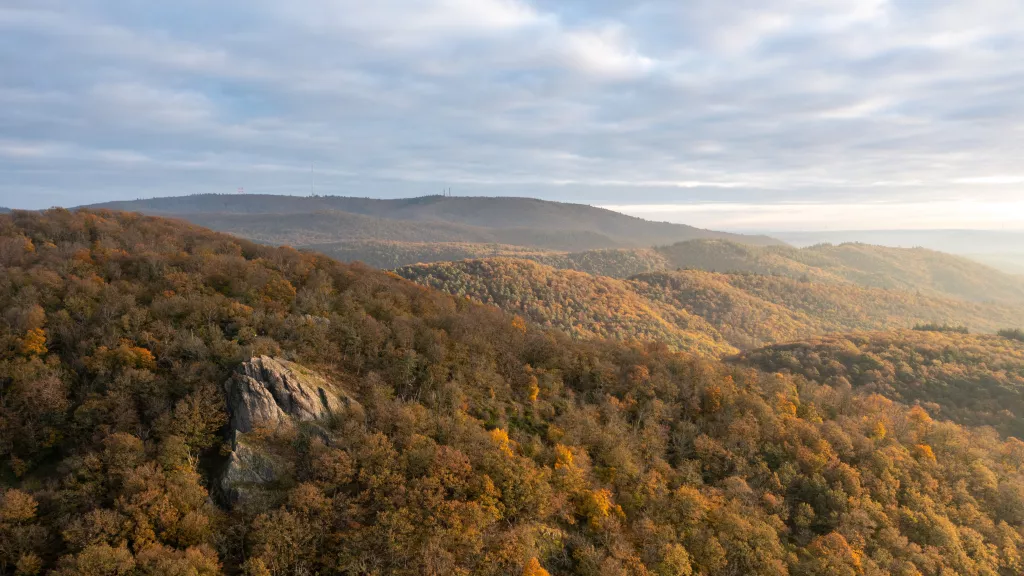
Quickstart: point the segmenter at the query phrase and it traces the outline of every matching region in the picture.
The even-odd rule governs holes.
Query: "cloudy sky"
[[[597,204],[648,217],[732,229],[1024,228],[1024,3],[1017,0],[423,0],[2,0],[0,12],[0,205],[27,208],[199,192],[311,193],[393,197],[453,190],[456,194],[519,195]]]

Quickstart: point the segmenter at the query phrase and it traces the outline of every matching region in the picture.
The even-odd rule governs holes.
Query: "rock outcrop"
[[[275,427],[295,421],[310,421],[326,418],[351,404],[351,399],[343,392],[320,376],[292,362],[265,356],[260,356],[242,364],[224,385],[232,429],[246,433],[258,428]]]
[[[289,472],[284,460],[265,444],[265,438],[293,426],[298,422],[315,422],[339,416],[358,404],[342,390],[321,376],[297,364],[281,359],[262,356],[241,364],[223,386],[229,415],[232,450],[227,464],[219,480],[220,490],[229,503],[234,504],[258,494],[268,487],[285,479]],[[259,429],[262,434],[252,434]]]

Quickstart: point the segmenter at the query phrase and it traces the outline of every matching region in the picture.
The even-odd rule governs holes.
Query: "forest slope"
[[[577,338],[612,338],[623,341],[661,342],[676,350],[686,350],[716,356],[734,350],[713,327],[701,318],[676,307],[668,306],[646,299],[634,292],[628,283],[616,279],[567,270],[560,270],[525,260],[505,258],[495,258],[401,268],[397,271],[399,275],[429,287],[522,314],[530,320],[543,326],[557,328]]]
[[[578,340],[528,325],[516,317],[375,271],[284,248],[270,248],[171,221],[116,213],[49,211],[0,218],[0,574],[314,574],[466,575],[471,574],[794,576],[915,574],[1008,575],[1024,571],[1024,443],[930,418],[882,398],[645,346]],[[262,498],[232,508],[208,497],[227,416],[219,387],[240,363],[261,354],[292,360],[329,378],[353,396],[351,406],[327,421],[260,431],[261,443],[287,462]]]
[[[811,340],[773,346],[745,353],[739,361],[769,371],[785,371],[840,388],[853,386],[864,391],[878,393],[908,404],[920,403],[933,415],[969,425],[990,425],[1005,433],[1024,438],[1024,342],[995,335],[968,335],[946,332],[916,330],[827,336]]]
[[[918,324],[961,325],[975,331],[993,333],[1009,325],[1024,325],[1024,308],[1008,304],[967,302],[952,298],[909,291],[864,287],[846,283],[816,282],[780,276],[753,274],[724,274],[692,270],[641,274],[633,277],[630,283],[638,294],[688,311],[706,319],[734,345],[742,348],[801,339],[810,335],[865,330],[911,328]]]
[[[708,340],[744,349],[834,332],[912,327],[920,323],[963,325],[977,331],[994,332],[1009,325],[1024,325],[1024,311],[1017,307],[988,303],[974,303],[904,291],[866,288],[847,283],[811,282],[784,277],[752,274],[724,274],[690,270],[640,274],[628,280],[596,276],[572,270],[563,270],[522,259],[498,258],[402,267],[396,271],[400,276],[437,289],[515,312],[543,325],[558,328],[578,337],[608,337],[624,340],[662,341],[674,348],[709,353],[721,352],[721,346],[708,346]]]
[[[385,270],[423,263],[448,262],[470,259],[501,257],[540,259],[561,255],[561,253],[535,248],[494,243],[448,242],[415,242],[368,240],[358,240],[305,245],[303,249],[321,253],[343,262],[361,262],[372,267]]]

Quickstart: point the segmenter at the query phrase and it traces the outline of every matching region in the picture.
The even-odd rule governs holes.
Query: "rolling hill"
[[[556,328],[577,338],[611,338],[622,341],[660,342],[676,350],[684,350],[715,356],[729,353],[734,350],[710,324],[682,309],[649,300],[636,293],[628,282],[569,270],[561,270],[526,260],[506,258],[493,258],[407,267],[397,270],[398,275],[426,286],[521,314],[536,324]]]
[[[965,258],[921,248],[893,248],[854,243],[837,245],[823,244],[800,249],[776,246],[760,248],[723,241],[691,241],[657,249],[672,266],[724,272],[745,272],[801,278],[819,282],[848,282],[867,287],[918,291],[978,301],[999,301],[1019,304],[1024,302],[1024,283],[1017,277]]]
[[[973,330],[993,333],[1010,325],[1024,325],[1024,309],[1000,303],[978,303],[907,291],[864,287],[845,282],[811,282],[780,276],[717,273],[694,270],[643,273],[624,280],[561,269],[524,259],[494,258],[407,266],[397,269],[396,274],[424,285],[522,314],[534,322],[560,329],[578,338],[600,337],[630,340],[662,341],[673,348],[715,354],[722,353],[723,345],[744,349],[836,332],[911,328],[919,324],[963,325]]]
[[[411,221],[421,223],[420,232],[440,227],[433,235],[447,235],[446,241],[473,242],[494,242],[572,251],[596,248],[645,247],[700,238],[726,239],[762,245],[783,244],[773,238],[709,231],[679,224],[649,221],[596,207],[526,198],[492,197],[452,197],[436,196],[391,200],[331,196],[307,197],[256,195],[197,195],[100,204],[93,207],[178,217],[260,241],[281,237],[283,226],[293,235],[299,230],[296,226],[308,215],[333,214],[340,221],[332,224],[329,217],[317,216],[308,225],[308,236],[317,238],[314,244],[349,240],[404,240],[427,243],[433,239],[406,235],[388,237],[363,230],[374,221],[389,230]],[[363,216],[377,220],[357,221],[337,213]],[[455,237],[451,225],[461,226],[461,236]],[[356,230],[344,230],[345,225],[354,225]],[[481,237],[481,229],[489,231],[486,238]]]
[[[380,268],[393,268],[420,263],[503,256],[528,259],[558,268],[624,279],[637,274],[685,269],[778,276],[824,284],[850,284],[866,288],[920,292],[924,295],[980,302],[991,301],[1017,306],[1024,305],[1024,278],[1008,274],[966,258],[925,249],[895,248],[862,244],[818,245],[800,249],[780,246],[760,247],[719,240],[693,240],[660,247],[640,249],[608,249],[577,251],[555,251],[509,245],[453,242],[443,244],[371,241],[319,244],[308,247],[345,261],[361,261]]]
[[[376,270],[286,248],[273,248],[169,220],[124,213],[55,210],[0,217],[0,573],[72,575],[240,574],[615,575],[795,576],[913,574],[1011,575],[1024,570],[1024,443],[936,418],[857,388],[671,352],[661,346],[569,337],[502,312]],[[1009,373],[1015,365],[994,349],[958,355],[944,343],[915,346],[905,360],[881,341],[871,347],[850,344],[851,374],[874,370],[882,381],[931,394],[986,415],[993,400],[947,395],[929,379],[986,364]],[[808,353],[805,364],[840,373],[844,357],[818,362]],[[875,356],[892,355],[892,374]]]
[[[911,328],[919,324],[962,325],[974,331],[993,333],[1008,325],[1024,324],[1024,309],[1009,304],[965,302],[954,298],[921,294],[917,292],[862,287],[846,283],[811,282],[784,277],[753,274],[724,274],[690,270],[677,272],[641,274],[630,280],[637,292],[645,296],[686,310],[707,319],[734,345],[743,348],[774,342],[797,340],[809,335],[851,331]]]
[[[523,257],[560,268],[622,278],[640,273],[683,268],[722,272],[746,272],[834,283],[851,283],[866,287],[918,291],[931,295],[1018,304],[1024,303],[1024,280],[965,258],[921,248],[892,248],[855,243],[794,248],[766,237],[719,233],[677,224],[648,221],[589,206],[520,198],[427,197],[393,200],[341,197],[305,197],[248,195],[198,195],[106,204],[105,207],[178,217],[198,224],[268,244],[283,244],[320,251],[346,261],[362,261],[385,269],[419,263],[497,256]]]

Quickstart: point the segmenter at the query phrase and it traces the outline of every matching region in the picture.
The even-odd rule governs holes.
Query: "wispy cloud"
[[[395,195],[429,192],[454,184],[461,193],[530,195],[603,204],[730,203],[743,206],[864,205],[882,201],[956,209],[968,200],[993,205],[1019,199],[1024,181],[1018,164],[1024,133],[1024,7],[1016,0],[987,0],[916,3],[887,0],[775,0],[768,2],[573,0],[327,0],[124,3],[111,0],[8,0],[0,10],[0,177],[0,204],[34,207],[85,202],[113,197],[235,190],[306,193],[313,165],[320,193]],[[865,210],[818,212],[818,218],[847,218]]]

